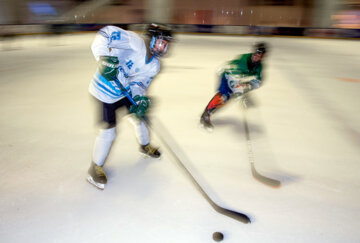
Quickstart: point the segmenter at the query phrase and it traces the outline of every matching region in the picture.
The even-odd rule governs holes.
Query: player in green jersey
[[[259,88],[262,82],[262,60],[267,51],[266,43],[259,43],[255,45],[253,53],[244,54],[229,62],[221,74],[220,79],[220,84],[217,92],[207,105],[201,117],[200,122],[205,128],[209,130],[214,129],[210,119],[211,114],[220,108],[232,97],[239,97],[252,90]]]

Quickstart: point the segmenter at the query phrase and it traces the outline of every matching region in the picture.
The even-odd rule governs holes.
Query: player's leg
[[[227,97],[219,92],[215,94],[215,95],[210,101],[206,107],[200,118],[200,122],[205,128],[212,129],[213,127],[213,126],[210,119],[211,114],[213,114],[216,110],[220,108],[225,104],[228,99]]]
[[[221,81],[219,86],[218,91],[215,95],[210,101],[206,107],[201,117],[200,122],[207,128],[213,129],[213,126],[211,123],[210,116],[217,110],[224,106],[225,104],[229,99],[232,92],[228,86],[227,81],[224,75],[222,75]]]
[[[107,182],[107,176],[105,172],[102,168],[109,153],[113,142],[116,136],[116,127],[109,127],[111,128],[101,129],[97,137],[96,138],[93,150],[92,161],[91,165],[88,171],[88,180],[93,184],[101,189],[104,189],[104,187]]]
[[[131,123],[132,123],[134,127],[137,140],[140,146],[140,152],[144,154],[145,155],[155,158],[160,158],[161,154],[158,148],[151,145],[150,142],[150,137],[148,128],[145,122],[142,119],[141,121],[136,118],[132,117],[134,118],[131,118]]]
[[[140,146],[140,152],[148,156],[155,158],[160,158],[161,154],[158,148],[151,145],[150,142],[150,136],[148,128],[144,120],[140,120],[134,117],[131,117],[130,121],[134,127],[137,140]],[[128,102],[127,107],[130,108],[131,104],[132,103]]]
[[[117,108],[118,104],[116,103],[112,104],[108,104],[97,101],[99,106],[100,112],[100,119],[104,126],[100,131],[96,138],[93,150],[92,161],[90,167],[88,171],[88,181],[92,184],[101,189],[104,189],[104,187],[107,182],[107,176],[105,172],[102,168],[110,151],[113,141],[116,136],[116,116],[115,112]]]
[[[218,91],[210,101],[205,109],[206,113],[211,114],[212,114],[217,110],[223,106],[227,102],[228,98],[227,96],[219,92]]]

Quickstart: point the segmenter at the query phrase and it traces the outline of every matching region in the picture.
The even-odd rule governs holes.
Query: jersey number
[[[133,64],[132,60],[128,60],[130,61],[126,62],[126,64],[129,70],[131,69],[134,63]]]
[[[117,40],[120,40],[121,38],[121,32],[113,32],[111,35],[111,39],[110,37],[111,41]]]

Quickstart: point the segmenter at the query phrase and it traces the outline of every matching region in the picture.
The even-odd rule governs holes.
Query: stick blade
[[[234,219],[245,224],[251,223],[251,219],[245,214],[228,209],[220,207],[221,206],[214,206],[213,208],[219,213]]]
[[[278,188],[281,186],[281,182],[277,180],[267,177],[264,176],[257,172],[255,168],[254,163],[251,163],[251,169],[253,177],[262,183],[266,185],[271,187]]]

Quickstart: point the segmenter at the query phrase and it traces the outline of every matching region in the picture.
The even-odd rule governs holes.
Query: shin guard
[[[217,93],[210,101],[206,108],[206,110],[209,114],[214,112],[217,109],[221,107],[227,102],[228,98],[220,93]]]

